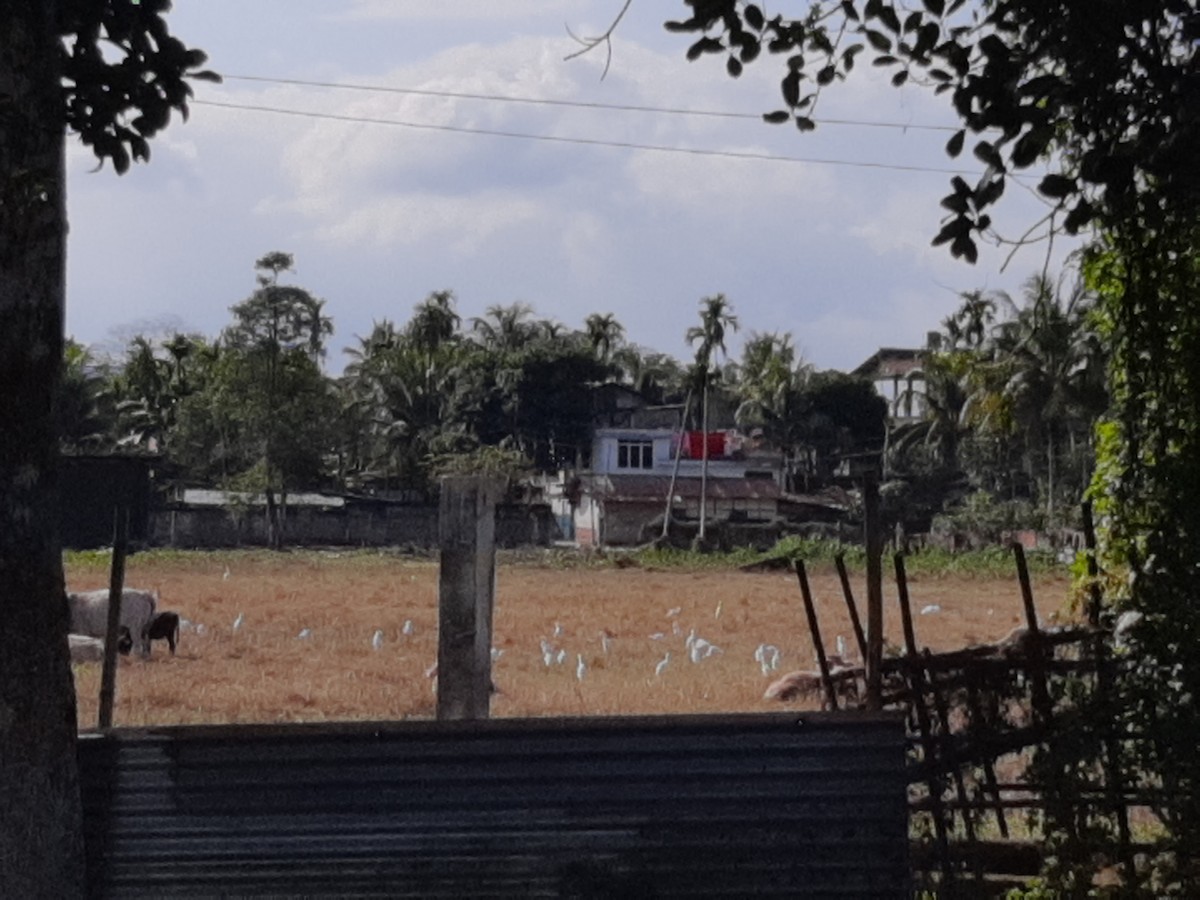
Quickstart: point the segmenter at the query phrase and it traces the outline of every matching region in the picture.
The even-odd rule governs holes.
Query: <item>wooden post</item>
[[[128,539],[129,512],[127,507],[119,506],[114,513],[114,530],[107,616],[99,702],[98,727],[102,730],[112,728],[117,659],[117,648]],[[139,643],[140,635],[131,635],[136,647]]]
[[[906,651],[904,660],[909,676],[911,710],[916,721],[923,753],[923,762],[927,767],[931,814],[934,820],[935,833],[943,875],[948,879],[953,877],[949,852],[949,838],[944,813],[941,778],[938,774],[942,764],[938,744],[933,733],[925,698],[926,688],[924,660],[918,650],[912,616],[903,554],[897,552],[894,557],[895,575]],[[933,691],[937,690],[937,683],[931,683]]]
[[[1098,581],[1099,569],[1097,557],[1097,545],[1091,501],[1085,500],[1082,505],[1082,521],[1085,544],[1085,557],[1086,567],[1089,583],[1088,587],[1089,593],[1088,619],[1091,628],[1098,628],[1100,623],[1100,615],[1102,603],[1102,591]]]
[[[440,555],[437,714],[438,720],[487,718],[489,714],[491,682],[491,655],[495,570],[495,510],[501,484],[494,479],[476,476],[453,476],[441,478],[439,520]]]
[[[1043,724],[1049,725],[1052,717],[1052,703],[1048,689],[1045,667],[1045,646],[1040,629],[1032,591],[1031,582],[1022,545],[1017,542],[1012,545],[1022,597],[1028,635],[1029,656],[1028,665],[1031,677],[1034,708]]]
[[[875,478],[867,477],[863,484],[864,520],[864,540],[866,551],[867,611],[867,654],[864,661],[867,687],[867,708],[873,710],[882,709],[883,612],[882,579],[882,535],[881,504],[878,484]]]
[[[821,636],[804,562],[797,559],[795,565],[810,632],[816,653],[820,673],[829,709],[835,712],[838,708],[836,691],[831,679],[829,666]]]
[[[840,580],[843,594],[845,600],[862,661],[865,667],[868,656],[868,645],[851,587],[843,554],[839,553],[835,558],[835,563]]]

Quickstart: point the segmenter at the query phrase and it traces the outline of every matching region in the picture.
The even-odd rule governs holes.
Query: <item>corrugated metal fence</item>
[[[92,895],[103,897],[240,896],[692,898],[712,896],[905,897],[908,893],[904,723],[893,715],[769,715],[501,721],[470,723],[411,722],[316,725],[169,728],[82,736],[80,754]]]

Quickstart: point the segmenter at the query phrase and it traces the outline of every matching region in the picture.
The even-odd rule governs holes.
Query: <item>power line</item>
[[[761,115],[734,111],[707,110],[627,104],[619,104],[468,92],[329,82],[261,76],[222,74],[223,79],[252,82],[395,94],[478,100],[586,109],[732,119],[762,121]],[[958,130],[955,126],[946,126],[849,119],[823,118],[818,120],[818,124],[897,129],[901,130],[954,132]]]
[[[251,104],[234,104],[220,101],[192,100],[191,104],[234,110],[266,113],[361,124],[374,124],[423,130],[528,140],[555,143],[684,154],[698,156],[787,163],[797,163],[950,175],[969,174],[965,170],[885,163],[785,156],[761,152],[720,150],[648,144],[633,142],[559,136],[438,124],[409,122],[398,120],[330,113],[322,113]]]

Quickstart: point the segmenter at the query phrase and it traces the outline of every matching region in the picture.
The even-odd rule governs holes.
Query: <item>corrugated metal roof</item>
[[[605,498],[625,501],[664,500],[671,485],[670,476],[646,475],[608,475],[597,477],[593,483],[598,493]],[[725,478],[708,478],[706,493],[709,500],[772,500],[780,498],[780,490],[777,484],[769,479]],[[701,478],[681,477],[675,480],[674,493],[677,497],[688,499],[698,499],[701,491]]]
[[[899,716],[866,714],[808,715],[769,714],[744,716],[315,725],[163,729],[81,737],[79,748],[91,893],[100,897],[224,896],[485,897],[904,897],[908,895],[904,728]]]

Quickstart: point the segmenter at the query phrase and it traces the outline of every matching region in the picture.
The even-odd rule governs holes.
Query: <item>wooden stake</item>
[[[925,676],[923,660],[918,651],[910,606],[903,553],[895,553],[894,563],[900,609],[906,649],[905,662],[909,676],[911,709],[916,721],[925,762],[930,764],[928,784],[931,812],[933,816],[942,870],[946,878],[951,878],[948,835],[944,814],[941,780],[935,774],[937,766],[933,764],[938,755],[936,742],[926,706],[925,693]]]
[[[1012,547],[1016,564],[1029,638],[1028,645],[1030,649],[1028,663],[1032,678],[1033,700],[1035,710],[1043,723],[1049,723],[1052,715],[1051,702],[1046,679],[1044,647],[1023,547],[1018,543],[1014,543]]]
[[[864,541],[866,549],[867,611],[867,653],[864,660],[867,688],[867,708],[873,710],[882,709],[883,610],[882,581],[882,550],[883,544],[879,487],[876,479],[868,477],[863,483],[864,523]]]
[[[841,583],[842,590],[859,650],[861,659],[865,664],[868,657],[868,646],[851,587],[843,554],[839,553],[835,557],[835,563]]]
[[[475,476],[452,476],[441,479],[439,519],[440,548],[437,719],[483,719],[489,716],[491,683],[491,652],[495,573],[495,509],[501,486],[495,479]]]
[[[103,730],[112,728],[117,660],[117,648],[126,559],[128,543],[129,511],[127,507],[119,506],[114,511],[114,527],[107,616],[101,684],[99,702],[98,727]],[[135,646],[140,646],[139,635],[131,635]]]
[[[810,632],[816,653],[822,683],[825,689],[827,705],[830,710],[838,710],[837,697],[835,687],[830,676],[829,666],[821,636],[804,562],[798,559],[795,566]]]

